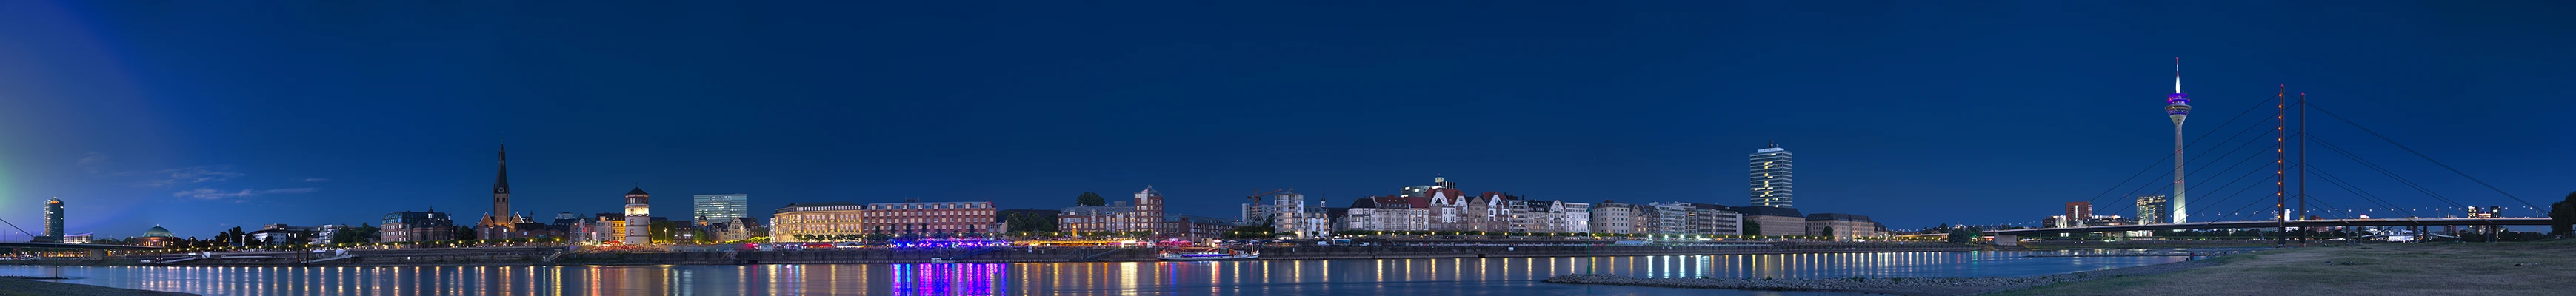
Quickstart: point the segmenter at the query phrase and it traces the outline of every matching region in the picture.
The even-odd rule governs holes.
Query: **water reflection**
[[[835,264],[706,266],[312,267],[60,267],[0,266],[0,275],[68,277],[64,282],[217,295],[1036,295],[1322,295],[1646,295],[1672,291],[1653,288],[1537,284],[1534,280],[1567,273],[1604,273],[1667,278],[1785,278],[2025,276],[2181,261],[2180,257],[2023,257],[2027,255],[2091,251],[2055,251],[2051,252],[1949,252],[1655,256],[1308,260],[1215,262],[1112,262],[981,264]],[[1834,293],[1690,290],[1692,294],[1751,295],[1829,295]]]

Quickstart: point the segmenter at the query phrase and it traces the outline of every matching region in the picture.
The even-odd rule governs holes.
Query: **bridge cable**
[[[2455,201],[2436,193],[2421,185],[2406,179],[2380,166],[2360,158],[2356,155],[2311,134],[2308,139],[2317,143],[2331,151],[2333,151],[2394,179],[2411,188],[2454,206],[2466,207],[2466,205]]]
[[[2186,174],[2189,175],[2198,175],[2207,172],[2206,168],[2214,166],[2216,163],[2221,162],[2227,157],[2233,156],[2236,153],[2241,151],[2255,143],[2259,143],[2261,141],[2245,141],[2237,147],[2230,150],[2217,157],[2206,158],[2207,162],[2191,168]],[[2232,171],[2236,168],[2240,167],[2244,164],[2248,163],[2252,160],[2259,158],[2260,154],[2250,154],[2231,166],[2216,172],[2208,175],[2222,175],[2227,172]],[[2234,141],[2237,137],[2261,127],[2258,125],[2249,125],[2246,129],[2242,130],[2234,136],[2222,141],[2221,145],[2227,141]],[[2162,176],[2171,176],[2171,173],[2166,173]],[[2159,190],[2163,190],[2170,187],[2160,187]],[[2227,186],[2223,185],[2215,188],[2223,188]],[[2206,181],[2214,180],[2216,178],[2210,178]],[[2156,185],[2151,182],[2150,185]],[[2238,178],[2240,181],[2243,177]]]
[[[2370,200],[2380,205],[2387,207],[2393,211],[2400,212],[2411,217],[2422,217],[2420,214],[2416,213],[2410,208],[2402,207],[2386,199],[2370,193],[2366,190],[2360,189],[2360,186],[2337,176],[2334,176],[2321,170],[2312,170],[2308,172],[2317,173],[2331,184],[2355,193],[2362,197],[2366,200]]]
[[[2119,187],[2123,187],[2129,180],[2134,180],[2137,176],[2141,175],[2145,172],[2155,169],[2165,162],[2172,160],[2173,156],[2169,154],[2157,161],[2153,163],[2119,183],[2106,189],[2105,191],[2090,199],[2087,202],[2097,201],[2109,192],[2115,190]],[[2250,107],[2236,115],[2229,120],[2215,127],[2216,128],[2222,128],[2236,121],[2241,119],[2252,111],[2259,109],[2260,103]],[[2216,133],[2204,133],[2204,135],[2193,139],[2189,144],[2195,144]],[[2227,141],[2233,141],[2234,136],[2227,140],[2222,140],[2222,144]],[[2236,136],[2240,136],[2245,132],[2241,131]],[[2166,173],[2165,176],[2170,176],[2170,173]],[[2151,184],[2155,181],[2147,181]],[[2136,193],[2133,189],[2132,193]],[[2259,128],[2259,125],[2254,126]]]
[[[2254,143],[2258,143],[2260,141],[2247,141],[2219,157],[2207,158],[2210,162],[2186,172],[2186,174],[2204,172],[2207,167],[2223,160],[2223,158],[2236,152],[2240,151]],[[2146,192],[2150,194],[2158,192],[2171,193],[2165,191],[2170,186],[2156,186],[2159,185],[2167,185],[2171,183],[2158,183],[2150,181],[2142,184],[2138,187],[2127,193],[2123,196],[2137,196],[2139,192],[2145,191],[2149,188],[2157,188],[2157,190]],[[2222,174],[2242,165],[2259,156],[2259,154],[2250,154],[2246,158],[2231,166],[2215,174]],[[2160,173],[2157,179],[2161,179],[2172,176],[2170,172]],[[2261,126],[2258,125],[2252,125],[2243,131],[2250,131]],[[2236,136],[2232,136],[2227,141],[2233,141],[2237,136],[2241,136],[2245,132],[2241,131]],[[2089,203],[2096,201],[2103,196],[2097,196],[2095,199],[2086,201]],[[2127,209],[2134,210],[2134,203]],[[2171,159],[2169,155],[2166,159]]]
[[[9,223],[4,219],[0,219],[0,224],[5,224],[19,231],[23,234],[29,235],[31,237],[41,237],[14,225],[14,223]],[[31,241],[35,239],[31,239]]]
[[[2322,199],[2316,199],[2310,201],[2314,203],[2330,213],[2334,210],[2342,209],[2326,202]],[[2301,220],[2305,220],[2305,216],[2296,217]],[[2314,216],[2312,213],[2307,215]]]
[[[2410,209],[2396,205],[2392,202],[2388,202],[2385,198],[2381,198],[2362,190],[2357,185],[2347,185],[2349,182],[2318,169],[2309,168],[2308,171],[2319,175],[2321,180],[2326,180],[2330,184],[2354,193],[2363,198],[2396,211],[2402,212],[2410,217],[2423,217]]]
[[[2250,170],[2245,173],[2225,184],[2214,187],[2208,192],[2216,192],[2221,191],[2247,178],[2261,172],[2258,170]],[[2228,168],[2220,171],[2215,174],[2223,174],[2255,159],[2259,158],[2260,154],[2250,154],[2249,156]],[[2231,199],[2236,195],[2230,195],[2219,199],[2215,202],[2205,202],[2201,205],[2215,205],[2222,204],[2226,200]],[[2191,204],[2185,204],[2186,208]],[[2259,142],[2259,141],[2248,142],[2248,143]]]
[[[2258,179],[2258,183],[2252,183],[2224,196],[2216,195],[2222,198],[2205,202],[2202,206],[2221,206],[2225,202],[2239,196],[2253,188],[2260,187],[2259,181],[2273,179],[2271,176],[2264,179]],[[2238,180],[2255,175],[2259,175],[2260,171],[2250,171],[2240,176]],[[2212,218],[2224,218],[2230,216],[2219,212],[2210,212]],[[2214,187],[2209,192],[2213,192],[2225,191],[2226,186]]]
[[[2245,192],[2249,192],[2252,188],[2260,188],[2260,181],[2270,180],[2274,180],[2278,178],[2267,177],[2266,179],[2258,179],[2258,182],[2249,184],[2247,186],[2239,188],[2239,190],[2229,195],[2228,198],[2232,199],[2234,197],[2242,196]],[[2254,199],[2249,199],[2249,205],[2255,204],[2259,204],[2260,200],[2258,197]],[[2213,204],[2210,206],[2223,206],[2223,204]],[[2237,211],[2242,211],[2244,207],[2240,207]],[[2259,175],[2259,170],[2255,172]]]
[[[2108,188],[2094,197],[2088,200],[2088,202],[2095,201],[2104,197],[2108,193],[2114,191],[2119,187],[2124,187],[2130,180],[2134,180],[2145,172],[2156,169],[2165,162],[2172,159],[2172,155],[2168,154],[2158,161],[2130,176],[2125,179],[2120,183]],[[2165,173],[2165,176],[2169,176],[2171,173]],[[2153,184],[2153,181],[2149,181],[2148,184]],[[2134,189],[2131,193],[2135,193]]]
[[[2240,213],[2245,209],[2249,208],[2254,205],[2260,203],[2261,199],[2252,199],[2244,206],[2240,206],[2240,208],[2229,212],[2226,216],[2222,216],[2221,219],[2231,218],[2234,217]],[[2241,194],[2244,190],[2248,190],[2252,188],[2260,186],[2248,186],[2247,189],[2240,189],[2239,193]],[[2260,221],[2272,221],[2268,219]],[[2268,180],[2273,178],[2267,178]]]
[[[2329,115],[2334,118],[2360,129],[2387,142],[2428,161],[2499,193],[2524,204],[2529,207],[2538,208],[2533,204],[2459,170],[2435,160],[2427,155],[2399,143],[2388,137],[2362,126],[2339,115],[2321,108],[2311,105],[2307,107]]]
[[[2224,191],[2224,188],[2232,187],[2235,184],[2240,182],[2246,178],[2259,174],[2260,170],[2249,170],[2230,182],[2222,185],[2208,188],[2210,192]],[[2239,195],[2247,189],[2240,189],[2237,193],[2225,196],[2214,201],[2207,199],[2196,201],[2205,206],[2209,205],[2222,204],[2227,200]],[[2115,209],[2123,212],[2134,211],[2136,206],[2132,203],[2125,208]],[[2148,192],[2149,194],[2162,193],[2169,193],[2168,188],[2157,188],[2157,190]],[[2248,156],[2248,161],[2240,161],[2239,165],[2247,162],[2255,157]],[[2250,185],[2246,188],[2256,187],[2257,184]],[[2219,195],[2211,195],[2212,198]],[[2226,172],[2223,169],[2221,173]],[[2191,205],[2186,204],[2187,207]]]

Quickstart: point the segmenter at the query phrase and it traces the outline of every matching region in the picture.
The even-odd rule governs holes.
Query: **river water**
[[[1606,273],[1648,277],[1788,278],[2029,276],[2183,261],[2182,257],[2024,257],[2036,254],[2078,254],[2098,251],[1808,253],[1804,254],[1485,258],[1296,260],[1212,262],[1124,262],[964,264],[789,264],[734,266],[690,265],[630,266],[353,267],[70,267],[0,266],[0,275],[64,277],[59,282],[214,295],[1405,295],[1666,295],[1677,292],[1695,295],[1860,295],[1849,293],[1716,290],[1549,284],[1535,281],[1568,273]]]

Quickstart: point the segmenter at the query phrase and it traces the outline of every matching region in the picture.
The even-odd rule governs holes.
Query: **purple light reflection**
[[[891,289],[896,295],[995,295],[999,293],[999,279],[1003,264],[899,264],[894,266],[894,274],[892,278],[896,280]]]

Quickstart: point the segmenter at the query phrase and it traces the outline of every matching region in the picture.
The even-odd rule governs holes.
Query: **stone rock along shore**
[[[196,294],[128,289],[76,284],[40,281],[36,279],[56,279],[49,278],[6,276],[0,276],[0,295],[138,295],[161,296],[196,296]]]
[[[1616,275],[1596,274],[1571,274],[1549,278],[1542,282],[1572,284],[1595,284],[1687,288],[1704,288],[1795,291],[1800,290],[1825,291],[1843,291],[1908,295],[1964,295],[2029,287],[2057,283],[2137,275],[2164,273],[2210,265],[2194,261],[2115,269],[2051,275],[2010,277],[1942,278],[1866,278],[1860,277],[1820,279],[1723,279],[1701,278],[1640,278]]]

